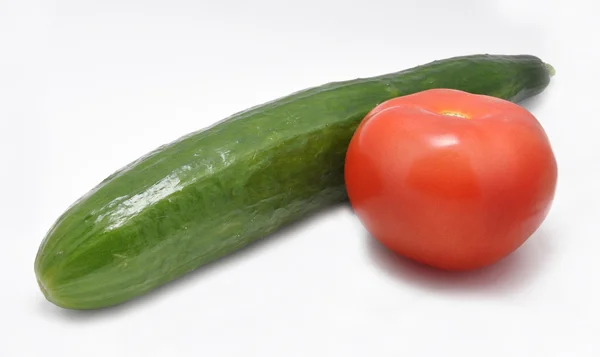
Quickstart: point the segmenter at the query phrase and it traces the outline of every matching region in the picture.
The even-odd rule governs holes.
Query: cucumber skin
[[[450,88],[494,96],[516,102],[542,92],[549,83],[553,70],[535,56],[473,55],[446,59],[387,75],[330,83],[298,92],[235,114],[209,127],[190,134],[157,149],[114,173],[69,207],[53,225],[42,242],[35,260],[35,273],[41,290],[49,301],[63,308],[76,309],[95,309],[117,305],[148,292],[201,266],[233,252],[312,212],[347,199],[344,183],[343,168],[347,146],[356,128],[368,111],[385,100],[432,88]]]

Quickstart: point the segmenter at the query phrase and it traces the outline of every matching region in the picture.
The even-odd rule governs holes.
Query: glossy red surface
[[[541,225],[551,207],[557,180],[557,165],[547,136],[535,117],[519,105],[500,99],[453,90],[435,89],[390,100],[375,108],[363,121],[353,137],[347,153],[345,171],[346,184],[352,206],[367,230],[387,247],[414,260],[444,269],[460,270],[478,268],[495,262],[514,251]]]

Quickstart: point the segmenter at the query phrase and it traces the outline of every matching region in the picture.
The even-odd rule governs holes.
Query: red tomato
[[[546,217],[553,201],[557,179],[557,164],[546,133],[533,115],[521,106],[498,98],[445,89],[433,89],[393,99],[379,105],[367,115],[353,136],[347,152],[345,178],[350,202],[357,215],[370,234],[388,248],[416,261],[446,270],[465,270],[479,268],[496,262],[517,249],[537,230]]]

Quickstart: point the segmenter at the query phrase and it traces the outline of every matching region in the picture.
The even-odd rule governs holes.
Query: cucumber
[[[369,110],[385,100],[432,88],[449,88],[499,97],[516,102],[542,92],[549,83],[553,69],[535,56],[473,55],[444,59],[403,71],[375,77],[330,83],[298,92],[235,114],[207,128],[190,134],[155,150],[115,172],[70,206],[51,227],[40,246],[34,264],[38,284],[46,299],[61,307],[71,309],[95,309],[121,304],[266,236],[284,226],[324,207],[347,200],[343,172],[344,158],[348,144],[357,126]]]

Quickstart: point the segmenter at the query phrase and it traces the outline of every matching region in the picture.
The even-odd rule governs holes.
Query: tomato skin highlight
[[[553,202],[557,181],[557,164],[546,133],[535,117],[523,107],[505,100],[448,89],[433,89],[387,101],[374,108],[359,125],[349,145],[345,166],[345,178],[350,202],[359,219],[371,235],[389,249],[416,261],[446,270],[470,270],[493,264],[519,248],[539,227],[547,216]]]

